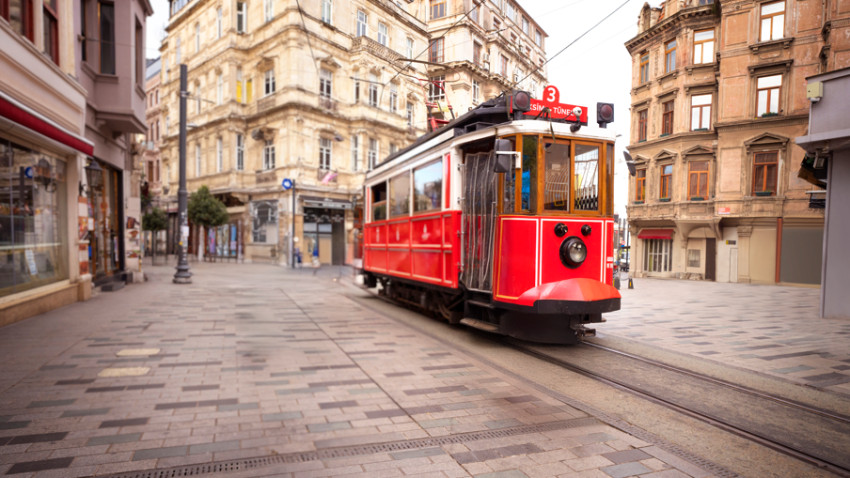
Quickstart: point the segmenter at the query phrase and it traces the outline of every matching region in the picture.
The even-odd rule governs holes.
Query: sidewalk
[[[615,428],[558,399],[529,388],[437,340],[360,306],[343,294],[350,289],[337,284],[347,269],[291,270],[271,265],[192,263],[193,284],[172,285],[173,266],[145,267],[150,281],[131,286],[0,329],[0,473],[23,477],[77,477],[174,468],[172,476],[207,473],[211,476],[475,476],[489,478],[562,476],[567,477],[644,476],[654,478],[704,477],[712,474],[657,446]]]
[[[818,317],[820,289],[813,288],[640,278],[634,280],[634,289],[627,289],[628,280],[621,281],[622,310],[606,315],[607,323],[596,326],[599,338],[616,336],[691,356],[703,358],[800,384],[850,396],[850,319],[822,319]]]

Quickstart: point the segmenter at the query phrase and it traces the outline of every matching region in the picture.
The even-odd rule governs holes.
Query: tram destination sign
[[[549,108],[549,117],[555,119],[563,119],[571,121],[578,121],[586,126],[588,119],[588,108],[584,106],[560,103],[560,98],[558,88],[552,85],[547,85],[543,91],[543,99],[531,99],[530,110],[523,115],[535,117],[545,108]],[[581,114],[577,118],[573,110],[577,107],[581,109]]]

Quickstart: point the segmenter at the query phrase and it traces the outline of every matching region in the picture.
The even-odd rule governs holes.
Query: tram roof
[[[397,158],[405,156],[409,152],[429,141],[448,132],[452,133],[451,138],[456,138],[480,130],[494,126],[502,125],[514,121],[526,121],[535,119],[530,116],[519,120],[512,118],[507,105],[507,95],[503,94],[481,104],[438,129],[427,133],[421,136],[408,146],[386,157],[384,161],[375,165],[375,169],[387,165]],[[560,119],[547,119],[544,121],[566,124],[570,122]]]

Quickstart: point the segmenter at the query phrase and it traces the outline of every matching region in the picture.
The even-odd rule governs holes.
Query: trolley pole
[[[178,207],[179,224],[178,263],[174,277],[173,282],[179,284],[190,284],[192,275],[189,269],[187,254],[187,248],[189,232],[187,208],[188,202],[188,195],[186,181],[186,147],[187,125],[186,106],[187,100],[187,64],[180,64],[179,121],[179,174]]]

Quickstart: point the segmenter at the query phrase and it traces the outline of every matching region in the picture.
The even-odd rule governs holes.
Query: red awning
[[[673,229],[645,229],[640,231],[638,235],[638,239],[672,239]]]
[[[87,155],[92,155],[94,151],[93,144],[80,136],[68,131],[49,120],[32,113],[26,109],[4,97],[0,95],[0,116],[4,117],[11,121],[83,153]]]

